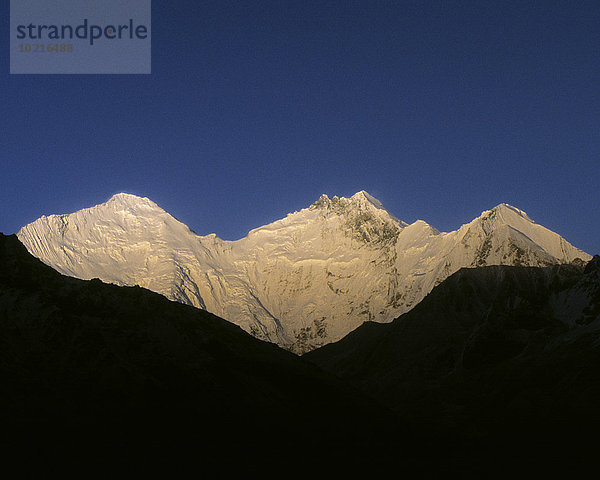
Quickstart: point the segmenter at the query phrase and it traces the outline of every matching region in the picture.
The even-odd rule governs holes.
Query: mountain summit
[[[350,198],[322,196],[310,206],[272,223],[252,230],[246,237],[236,241],[224,241],[214,235],[199,236],[148,199],[122,193],[114,196],[106,203],[71,214],[43,217],[19,230],[18,237],[32,254],[62,273],[84,279],[98,278],[121,285],[140,285],[174,300],[205,309],[240,326],[257,337],[280,345],[297,353],[303,353],[341,338],[366,321],[388,322],[415,306],[438,284],[460,268],[490,265],[514,265],[541,266],[590,259],[589,255],[574,247],[557,234],[537,224],[518,208],[501,204],[453,232],[441,233],[422,220],[407,224],[389,213],[377,199],[362,190]]]

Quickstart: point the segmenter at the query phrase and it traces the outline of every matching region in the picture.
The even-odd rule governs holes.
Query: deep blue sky
[[[452,230],[499,203],[511,203],[589,253],[600,253],[600,1],[351,2],[300,2],[152,1],[152,75],[8,75],[8,1],[0,9],[5,27],[0,55],[3,67],[0,82],[0,231],[11,233],[43,214],[67,213],[102,202],[121,191],[147,196],[202,235],[214,232],[224,239],[242,238],[247,231],[309,205],[322,194],[349,196],[363,188],[382,201],[389,211],[407,222],[422,218],[441,230]]]

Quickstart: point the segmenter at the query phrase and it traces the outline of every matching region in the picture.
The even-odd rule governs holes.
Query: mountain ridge
[[[297,353],[303,353],[341,338],[365,321],[387,322],[413,307],[436,285],[461,267],[493,264],[542,265],[571,262],[579,257],[583,261],[591,258],[558,235],[537,224],[518,208],[502,203],[452,232],[440,232],[422,220],[407,224],[388,212],[379,201],[363,190],[349,198],[323,195],[310,206],[271,223],[251,230],[245,237],[234,241],[221,240],[216,234],[200,236],[147,198],[121,193],[102,204],[67,215],[43,217],[23,227],[17,235],[32,254],[63,273],[82,278],[96,278],[122,285],[140,285],[175,300],[208,310],[235,323],[259,338],[274,342]]]

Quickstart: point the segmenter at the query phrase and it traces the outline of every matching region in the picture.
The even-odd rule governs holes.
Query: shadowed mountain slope
[[[264,466],[301,460],[306,468],[367,450],[396,426],[392,415],[342,381],[274,345],[253,338],[238,327],[204,311],[172,301],[139,287],[120,287],[95,280],[85,281],[63,276],[30,255],[15,236],[0,236],[0,439],[2,451],[25,455],[29,459],[22,468],[44,468],[48,462],[73,464],[84,458],[93,458],[101,465],[112,465],[118,458],[138,467],[150,468],[155,463],[169,465],[171,461],[195,463],[204,470],[209,465],[220,465],[223,470],[258,461]]]
[[[583,466],[592,449],[588,439],[600,425],[600,259],[598,255],[586,265],[551,266],[543,268],[496,266],[460,270],[437,287],[415,308],[389,324],[367,323],[337,343],[328,345],[303,357],[348,380],[391,408],[415,429],[457,456],[469,449],[484,462],[491,462],[494,456],[506,459],[508,449],[523,459],[535,457],[542,467],[551,469],[554,461]]]

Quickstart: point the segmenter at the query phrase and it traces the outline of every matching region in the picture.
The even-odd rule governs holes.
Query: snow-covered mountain
[[[500,205],[453,232],[442,233],[421,220],[408,225],[387,212],[378,200],[362,190],[350,198],[323,196],[309,207],[270,224],[251,231],[245,238],[235,241],[223,241],[215,235],[199,236],[147,198],[121,193],[103,204],[68,215],[44,216],[19,230],[18,237],[32,254],[62,273],[84,279],[98,278],[121,285],[140,285],[175,300],[202,308],[231,321],[259,338],[274,342],[297,353],[303,353],[341,338],[367,320],[388,322],[412,308],[439,283],[461,268],[488,265],[518,265],[539,266],[591,259],[589,255],[574,247],[558,235],[532,221],[523,211],[505,204]]]

